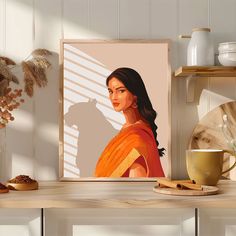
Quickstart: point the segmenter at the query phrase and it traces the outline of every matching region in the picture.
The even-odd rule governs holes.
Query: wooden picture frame
[[[115,69],[121,67],[128,67],[137,71],[142,77],[153,107],[157,112],[157,117],[155,121],[158,127],[157,132],[157,138],[160,147],[166,148],[164,157],[160,158],[162,166],[167,177],[171,177],[171,78],[171,71],[169,58],[170,44],[170,40],[75,40],[65,39],[61,40],[60,63],[61,74],[60,89],[60,95],[59,146],[59,177],[61,181],[155,181],[156,177],[129,178],[94,177],[93,172],[97,161],[102,151],[108,142],[121,128],[124,121],[122,114],[115,112],[108,97],[108,92],[106,86],[106,77]]]

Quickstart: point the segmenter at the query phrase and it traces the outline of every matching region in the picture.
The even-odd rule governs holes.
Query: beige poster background
[[[166,149],[165,156],[161,160],[166,176],[170,170],[170,152],[169,148],[170,136],[170,103],[169,99],[170,85],[170,72],[168,58],[168,43],[159,41],[139,42],[103,42],[64,42],[62,47],[63,53],[63,81],[62,85],[63,95],[62,128],[61,126],[62,136],[61,177],[65,179],[74,179],[84,177],[93,177],[93,172],[97,161],[103,149],[109,141],[120,129],[124,121],[122,114],[115,112],[112,107],[108,98],[108,94],[105,82],[107,76],[114,70],[119,67],[130,67],[138,71],[144,82],[153,106],[157,113],[156,123],[158,127],[157,136],[160,146]]]

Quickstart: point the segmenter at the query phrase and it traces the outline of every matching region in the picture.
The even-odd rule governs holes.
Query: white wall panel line
[[[149,7],[146,0],[120,0],[120,34],[121,38],[128,39],[132,38],[133,39],[147,39],[148,37],[149,18],[148,13],[148,9]]]
[[[6,179],[7,174],[6,171],[7,173],[6,158],[6,128],[1,128],[0,131],[0,178],[2,182],[3,182],[7,181],[7,177]]]
[[[89,15],[90,15],[89,19],[89,29],[93,38],[108,39],[112,39],[117,38],[117,31],[118,17],[117,4],[117,0],[90,0]],[[104,8],[106,8],[106,11],[104,11]]]
[[[49,0],[51,1],[43,0],[35,0],[35,7],[36,11],[35,18],[35,28],[36,34],[35,43],[37,48],[45,48],[49,50],[54,51],[58,53],[59,51],[60,46],[59,41],[61,37],[61,0]]]
[[[62,0],[60,1],[61,11],[61,39],[64,39],[64,0]]]
[[[33,50],[36,49],[35,46],[36,42],[35,39],[36,34],[35,27],[36,27],[35,22],[35,0],[32,0],[32,32],[32,40]],[[37,167],[37,164],[35,159],[36,149],[36,142],[35,138],[36,136],[36,132],[35,128],[37,127],[34,127],[33,131],[32,129],[32,133],[33,151],[33,176],[35,179],[35,171]],[[33,95],[33,100],[32,109],[34,124],[36,124],[36,120],[35,116],[36,114],[35,99]]]
[[[120,39],[120,0],[117,0],[117,39]]]
[[[89,8],[88,10],[89,5],[87,0],[64,0],[63,11],[63,20],[64,34],[64,38],[68,38],[70,39],[74,38],[81,39],[87,39],[91,38],[91,33],[89,29]]]
[[[215,53],[218,53],[218,43],[222,42],[231,41],[235,41],[236,35],[236,17],[235,13],[236,5],[236,0],[227,0],[223,2],[219,0],[215,0],[213,1],[209,0],[210,2],[210,19],[212,31],[213,40],[215,47]],[[231,100],[236,100],[235,93],[235,78],[211,78],[209,86],[209,95],[210,99],[209,110],[211,110],[220,105]],[[220,17],[222,12],[222,9],[224,9],[224,17]]]
[[[196,103],[190,104],[186,104],[186,98],[185,81],[179,81],[179,106],[178,117],[180,130],[179,131],[179,152],[180,150],[179,157],[179,177],[182,178],[187,177],[185,157],[185,151],[188,147],[189,138],[195,125],[197,124],[198,120],[198,108]],[[197,1],[193,0],[180,0],[178,9],[179,13],[179,29],[182,34],[191,34],[192,28],[197,27],[206,27],[208,24],[208,2],[205,0],[201,0]],[[178,58],[181,65],[186,65],[187,53],[187,48],[189,40],[181,40],[178,45],[179,49],[179,56]],[[188,118],[191,117],[191,119]]]
[[[176,140],[176,150],[173,151],[174,154],[174,151],[177,155],[177,159],[178,157],[176,168],[179,170],[183,169],[182,165],[183,163],[184,157],[181,156],[182,147],[181,146],[181,138],[182,134],[181,133],[182,131],[181,126],[181,122],[179,118],[181,115],[181,95],[183,92],[183,84],[181,80],[178,80],[176,84],[177,97],[177,101],[176,105],[177,105],[175,112],[173,112],[173,116],[175,117],[175,113],[177,118],[176,126],[176,133],[177,131]],[[177,36],[183,33],[180,30],[180,0],[177,0],[177,26],[176,24],[177,30]],[[181,41],[178,41],[177,52],[179,66],[182,66],[180,60],[182,53],[179,52],[181,52],[181,48],[180,47]],[[176,171],[177,179],[182,177],[179,172],[180,171]]]
[[[147,1],[148,7],[148,39],[151,39],[151,35],[152,23],[152,10],[151,12],[152,1],[150,0]]]
[[[32,23],[33,17],[32,4],[32,0],[23,0],[19,1],[15,0],[7,0],[6,3],[6,52],[7,56],[11,58],[17,62],[21,62],[27,55],[29,55],[33,48],[32,37]]]
[[[6,34],[6,0],[0,0],[0,55],[4,57],[6,46],[5,38]],[[5,181],[6,175],[6,152],[6,128],[2,129],[0,129],[0,177],[1,181]]]
[[[0,53],[4,55],[5,54],[6,46],[6,0],[0,0]]]
[[[24,94],[25,103],[21,105],[18,109],[14,111],[15,117],[16,119],[12,122],[8,124],[6,141],[7,143],[6,148],[7,152],[6,159],[7,165],[6,167],[5,178],[10,178],[23,173],[32,176],[34,175],[34,145],[33,141],[34,119],[34,112],[33,108],[34,104],[34,98],[31,99]],[[32,0],[24,0],[20,1],[12,0],[8,0],[6,3],[6,30],[5,34],[6,40],[6,56],[11,58],[17,62],[21,62],[28,55],[32,52],[33,46],[32,35],[33,29],[32,25],[33,21],[33,7]],[[24,88],[22,71],[19,65],[12,70],[18,77],[20,81],[20,88]],[[27,121],[29,125],[27,130],[20,129],[24,124],[25,114],[30,114]]]
[[[211,0],[208,0],[208,27],[211,28]]]
[[[208,26],[211,30],[212,32],[211,25],[211,0],[208,0]],[[206,103],[205,101],[206,105],[206,113],[210,111],[210,104],[211,98],[210,100],[210,95],[208,95],[207,98]],[[207,82],[207,89],[209,90],[211,86],[211,78],[206,78]]]
[[[175,91],[176,97],[174,98],[172,93],[172,99],[174,106],[173,108],[172,106],[172,118],[173,116],[172,122],[174,121],[176,122],[172,124],[174,125],[172,132],[173,133],[175,138],[172,142],[172,156],[174,156],[174,152],[176,154],[177,158],[175,165],[173,165],[174,170],[173,173],[175,174],[175,178],[179,178],[179,174],[178,171],[182,168],[180,167],[181,161],[180,162],[181,157],[180,153],[181,153],[180,147],[179,136],[181,132],[180,120],[175,118],[179,116],[179,114],[180,98],[180,90],[179,85],[180,87],[180,81],[178,80],[174,83],[172,83],[172,86],[175,86],[175,90],[172,89],[172,91]],[[176,60],[175,62],[176,68],[180,66],[179,58],[180,50],[179,44],[178,35],[181,34],[180,29],[180,10],[179,12],[180,6],[180,0],[176,0],[176,25],[175,23],[176,30],[177,45],[176,46],[176,54],[175,56]]]
[[[34,138],[35,142],[35,178],[39,180],[56,180],[58,177],[58,132],[58,121],[59,111],[58,107],[59,87],[59,67],[58,62],[60,39],[63,35],[62,29],[63,25],[64,13],[62,10],[63,0],[35,0],[35,9],[36,13],[35,17],[36,43],[36,48],[45,48],[49,50],[54,51],[53,55],[48,57],[52,65],[47,71],[48,84],[45,88],[37,89],[35,92],[35,134]],[[71,5],[70,9],[76,10]],[[68,4],[66,0],[64,4]]]
[[[32,26],[32,37],[33,45],[33,49],[35,49],[35,35],[36,37],[35,32],[36,34],[35,29],[35,0],[32,0],[32,9],[33,13]]]
[[[87,0],[87,17],[88,23],[87,24],[89,32],[91,29],[91,4],[90,0]]]

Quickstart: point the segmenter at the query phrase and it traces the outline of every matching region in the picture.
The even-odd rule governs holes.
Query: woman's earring
[[[138,107],[136,102],[135,101],[132,105],[132,108],[137,108]]]

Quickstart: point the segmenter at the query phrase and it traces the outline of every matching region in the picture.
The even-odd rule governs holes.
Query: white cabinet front
[[[0,209],[0,235],[3,236],[41,236],[41,209]]]
[[[205,209],[199,209],[199,230],[200,236],[207,236],[211,235],[218,236],[235,236],[236,234],[236,210],[234,209],[223,209],[219,208],[219,209],[215,208],[213,209],[207,208],[203,208]]]
[[[79,236],[83,235],[90,236],[132,236],[137,235],[154,236],[158,235],[173,236],[179,235],[184,236],[191,236],[195,235],[195,230],[194,209],[45,209],[45,236]]]

